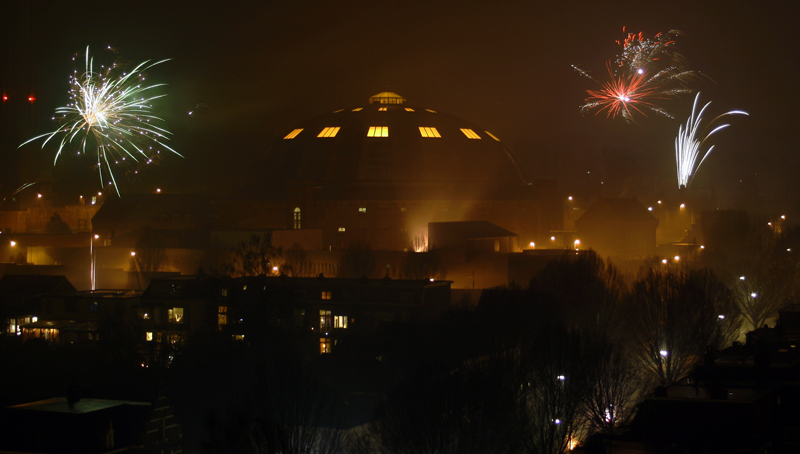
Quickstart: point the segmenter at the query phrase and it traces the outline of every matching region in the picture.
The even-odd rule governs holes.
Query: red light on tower
[[[37,99],[32,95],[28,97],[28,101],[32,103]]]
[[[5,102],[8,101],[9,98],[7,94],[4,93],[2,98],[4,103]]]

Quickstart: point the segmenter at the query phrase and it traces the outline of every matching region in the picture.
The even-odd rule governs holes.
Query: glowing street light
[[[659,355],[660,353],[660,356],[665,358],[666,357],[669,355],[669,352],[665,350],[660,350]]]
[[[574,200],[573,199],[573,196],[569,196],[568,199],[570,201]]]
[[[535,242],[530,242],[529,244],[532,249],[536,248],[535,247]]]
[[[130,253],[131,257],[133,257],[137,254],[136,253],[135,251],[131,251]]]
[[[685,204],[683,203],[680,204],[680,209],[684,209],[685,208]]]
[[[662,259],[662,264],[667,264],[668,262],[668,260],[666,259]]]
[[[743,281],[745,280],[745,276],[741,276],[740,275],[739,280]]]
[[[581,243],[582,242],[578,239],[577,238],[574,242],[574,247],[577,251],[578,250]]]
[[[718,318],[721,320],[724,320],[725,319],[725,315],[721,315],[723,314],[719,315],[718,314]]]
[[[550,239],[551,241],[555,241],[556,240],[555,236],[551,236]]]
[[[10,245],[11,247],[15,247],[17,244],[16,242],[12,240],[11,242],[10,240]]]
[[[753,298],[756,298],[758,296],[756,292],[754,292],[749,295]]]
[[[680,256],[676,255],[674,258],[674,259],[676,262],[680,260]]]

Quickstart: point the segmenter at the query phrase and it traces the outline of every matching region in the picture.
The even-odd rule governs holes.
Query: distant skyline
[[[149,75],[167,84],[167,97],[157,106],[175,134],[172,144],[187,157],[166,160],[137,190],[157,184],[179,188],[221,176],[233,181],[273,140],[296,123],[332,110],[366,103],[369,96],[388,89],[407,97],[410,103],[452,114],[491,130],[517,155],[528,178],[557,177],[563,190],[586,186],[580,166],[599,173],[603,154],[621,155],[636,162],[638,192],[672,190],[675,185],[673,138],[691,108],[692,95],[672,104],[675,120],[649,117],[635,125],[597,115],[582,115],[578,109],[592,84],[571,70],[572,63],[601,76],[605,61],[617,54],[623,28],[649,35],[675,28],[685,33],[677,45],[692,67],[713,80],[697,87],[719,112],[738,108],[750,112],[717,139],[717,147],[694,181],[697,188],[715,188],[724,206],[741,185],[756,185],[770,198],[798,192],[794,176],[800,162],[792,135],[799,121],[797,81],[800,44],[790,3],[760,5],[750,2],[688,2],[630,6],[629,2],[561,2],[552,5],[529,2],[422,2],[418,1],[276,2],[255,6],[250,2],[156,2],[147,0],[123,5],[92,1],[80,4],[12,0],[10,24],[3,36],[7,43],[0,73],[4,91],[19,94],[33,89],[38,135],[52,128],[48,120],[55,108],[65,103],[71,55],[85,48],[115,47],[131,62],[172,58]],[[186,114],[200,103],[208,106],[202,126]],[[95,179],[86,162],[84,180]],[[13,132],[21,135],[17,120]]]

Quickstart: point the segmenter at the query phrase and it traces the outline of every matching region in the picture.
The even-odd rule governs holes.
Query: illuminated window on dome
[[[345,232],[346,230],[346,228],[344,227],[339,227],[338,230],[340,232]]]
[[[387,107],[381,107],[377,110],[382,111],[387,111]]]
[[[343,111],[345,109],[340,109],[333,112],[334,113],[338,113]]]
[[[317,137],[335,137],[339,131],[341,127],[326,127],[319,133]]]
[[[352,109],[353,112],[361,111],[364,108],[359,107],[359,108]]]
[[[439,138],[441,137],[436,128],[432,127],[419,127],[419,130],[422,137],[431,138]]]
[[[405,110],[409,112],[414,112],[414,109],[406,107]]]
[[[484,132],[496,141],[500,141],[501,140],[488,131],[484,131]]]
[[[294,130],[286,136],[285,135],[284,139],[293,139],[299,135],[303,130],[301,127],[300,129],[296,129]]]
[[[431,113],[437,113],[436,111],[429,109],[424,109],[427,111]]]
[[[370,137],[388,137],[388,126],[374,126],[369,128],[367,136]]]
[[[467,138],[472,139],[480,139],[480,138],[473,130],[464,128],[459,129],[462,131]]]

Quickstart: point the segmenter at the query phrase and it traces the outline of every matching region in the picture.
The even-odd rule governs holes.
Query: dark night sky
[[[617,53],[623,27],[650,35],[672,29],[684,31],[678,47],[694,68],[708,75],[714,82],[698,84],[705,100],[713,100],[715,112],[736,108],[751,112],[718,138],[716,151],[701,170],[695,185],[731,195],[740,184],[757,184],[766,195],[781,195],[799,189],[794,176],[799,161],[791,135],[799,122],[797,86],[800,44],[795,26],[798,13],[791,2],[710,1],[642,2],[578,2],[364,1],[196,2],[174,1],[102,2],[91,0],[79,3],[14,0],[12,19],[17,34],[3,64],[5,75],[32,72],[39,116],[46,120],[54,108],[66,101],[66,76],[71,67],[70,56],[90,45],[98,50],[110,43],[132,61],[172,58],[151,72],[151,79],[168,83],[168,97],[158,106],[175,134],[174,141],[187,160],[169,159],[142,184],[179,188],[184,180],[209,181],[219,174],[231,176],[247,170],[252,159],[266,148],[269,141],[304,119],[339,108],[364,104],[370,95],[388,89],[407,97],[410,103],[453,114],[480,125],[501,137],[524,164],[528,176],[558,176],[565,191],[579,187],[583,167],[590,171],[612,148],[635,160],[642,175],[638,192],[669,189],[674,185],[674,138],[679,122],[651,117],[633,125],[599,116],[581,116],[578,107],[592,83],[569,68],[573,63],[602,77],[605,61]],[[203,126],[185,114],[200,102],[209,105]],[[692,97],[685,97],[670,110],[681,120],[688,114]],[[42,119],[40,133],[51,127]]]

